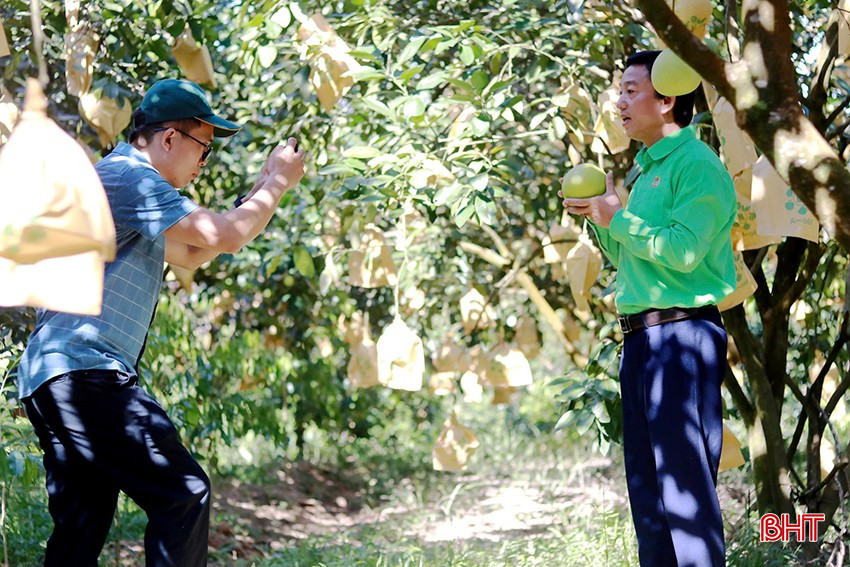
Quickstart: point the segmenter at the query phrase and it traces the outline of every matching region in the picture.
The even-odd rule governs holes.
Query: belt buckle
[[[618,322],[622,332],[625,334],[629,333],[633,330],[630,324],[628,317],[619,317]]]

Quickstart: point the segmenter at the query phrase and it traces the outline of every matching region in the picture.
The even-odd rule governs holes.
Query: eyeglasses
[[[187,133],[177,128],[172,127],[168,128],[161,127],[154,130],[154,134],[155,133],[168,130],[173,129],[197,143],[204,147],[201,157],[201,161],[204,162],[206,161],[213,149],[212,144],[207,144],[201,141]]]

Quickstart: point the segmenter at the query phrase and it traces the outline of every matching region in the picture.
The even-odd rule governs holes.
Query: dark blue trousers
[[[722,442],[722,421],[720,387],[725,371],[727,340],[719,313],[712,311],[702,317],[667,323],[626,334],[620,368],[621,391],[623,404],[625,468],[632,515],[638,541],[640,564],[644,567],[714,567],[726,564],[722,518],[716,491],[716,482]]]
[[[60,376],[41,386],[23,403],[43,450],[50,512],[54,522],[54,529],[47,543],[45,566],[95,567],[113,520],[119,491],[123,491],[147,513],[148,521],[145,536],[146,564],[150,566],[199,566],[206,565],[210,506],[210,482],[203,470],[179,441],[176,429],[160,405],[135,383],[137,378],[113,371],[77,371]]]

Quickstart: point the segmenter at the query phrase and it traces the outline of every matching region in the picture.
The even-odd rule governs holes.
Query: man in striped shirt
[[[134,117],[134,127],[128,143],[123,143],[95,166],[107,195],[116,229],[117,258],[106,266],[102,314],[95,317],[39,310],[36,327],[29,340],[18,371],[19,394],[44,451],[49,507],[55,526],[46,546],[45,565],[95,566],[112,521],[120,490],[134,500],[149,515],[145,543],[147,565],[206,565],[210,501],[209,478],[178,439],[176,429],[160,405],[138,385],[138,366],[159,296],[164,262],[194,269],[222,253],[233,253],[255,238],[269,222],[283,194],[297,184],[303,175],[303,153],[293,138],[273,150],[251,192],[239,207],[221,214],[199,206],[177,191],[199,176],[210,155],[212,138],[232,136],[240,127],[214,114],[202,89],[190,81],[167,79],[151,85]]]

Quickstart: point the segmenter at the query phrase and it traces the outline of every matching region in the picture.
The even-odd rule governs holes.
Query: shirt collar
[[[648,148],[644,147],[639,151],[635,158],[639,165],[644,169],[650,163],[654,161],[659,161],[663,159],[688,140],[696,138],[696,126],[690,125],[678,131],[663,138]]]
[[[125,142],[119,142],[109,155],[118,155],[132,158],[138,161],[144,162],[146,164],[151,165],[147,157],[136,148],[130,144]]]

